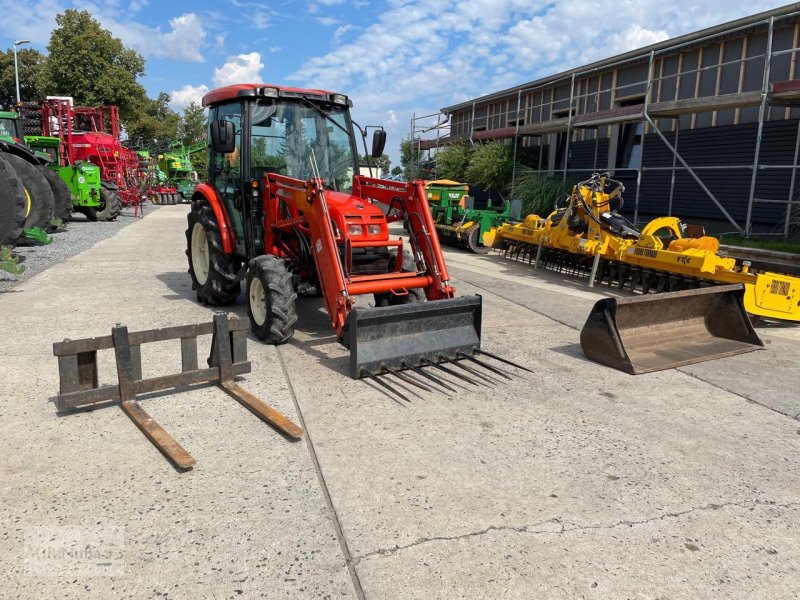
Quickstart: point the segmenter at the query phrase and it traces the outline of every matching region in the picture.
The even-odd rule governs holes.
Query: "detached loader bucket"
[[[586,356],[592,360],[631,374],[641,374],[729,356],[760,349],[764,345],[753,328],[743,306],[743,285],[729,285],[627,298],[608,298],[598,301],[593,308],[581,332],[581,346]]]
[[[455,361],[460,353],[471,355],[480,348],[482,299],[478,294],[458,298],[420,303],[370,308],[355,308],[348,314],[344,343],[350,350],[350,374],[354,379],[367,375],[379,375],[390,369],[402,369],[408,366],[421,366],[427,361],[438,362],[441,355]]]

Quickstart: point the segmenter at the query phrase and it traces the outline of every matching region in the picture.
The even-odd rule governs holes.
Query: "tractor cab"
[[[23,137],[22,127],[16,112],[0,111],[0,139],[4,139],[7,141],[12,141],[18,143],[22,143]]]
[[[266,174],[275,174],[302,181],[322,178],[337,243],[344,254],[345,239],[362,242],[369,240],[385,241],[388,236],[384,213],[367,201],[352,202],[354,175],[358,174],[357,145],[349,109],[352,104],[346,96],[317,90],[239,85],[213,91],[204,98],[204,105],[208,106],[212,138],[225,127],[231,128],[231,152],[219,152],[212,142],[209,169],[209,182],[225,205],[239,254],[247,260],[262,252],[263,248],[275,244],[282,232],[272,230],[275,220],[260,228],[260,220],[249,217],[263,214],[261,204],[251,202],[255,190],[264,188]],[[381,131],[377,139],[381,154],[386,135]],[[302,216],[295,210],[294,218]]]

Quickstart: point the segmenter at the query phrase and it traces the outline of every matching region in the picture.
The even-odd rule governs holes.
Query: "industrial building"
[[[800,82],[797,62],[800,37],[800,5],[789,5],[676,38],[441,109],[449,124],[449,132],[418,141],[420,148],[430,150],[452,142],[497,140],[512,144],[519,160],[542,172],[573,182],[598,170],[610,170],[626,185],[624,212],[640,223],[658,215],[674,215],[705,224],[716,231],[757,232],[785,235],[800,224],[797,166],[800,147],[800,108]]]

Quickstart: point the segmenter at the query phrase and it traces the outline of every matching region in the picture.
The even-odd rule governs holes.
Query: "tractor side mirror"
[[[382,157],[386,142],[386,131],[382,129],[378,129],[373,132],[372,145],[371,155],[373,158],[377,158]]]
[[[235,148],[235,127],[233,121],[223,120],[219,120],[211,123],[210,131],[212,147],[215,153],[224,154],[228,154],[234,152]]]

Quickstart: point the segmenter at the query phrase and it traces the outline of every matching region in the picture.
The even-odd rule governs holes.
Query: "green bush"
[[[510,147],[502,143],[496,142],[491,142],[477,146],[472,155],[465,173],[467,181],[471,184],[477,184],[489,189],[500,190],[506,187],[511,181],[513,169],[513,161]]]
[[[537,214],[544,217],[554,210],[557,202],[563,206],[565,196],[569,194],[572,187],[571,183],[564,184],[560,178],[552,177],[542,175],[529,168],[518,164],[512,190],[512,197],[520,200],[522,207],[521,215]]]
[[[459,182],[464,182],[467,178],[466,173],[474,151],[469,143],[460,143],[447,146],[437,152],[435,157],[436,169],[439,178],[452,180]]]

